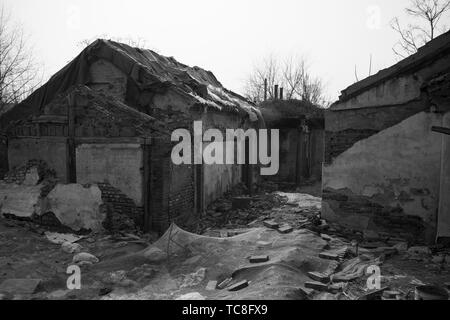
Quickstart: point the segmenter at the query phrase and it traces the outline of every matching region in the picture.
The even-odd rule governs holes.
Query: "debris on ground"
[[[78,241],[83,238],[82,236],[78,236],[73,234],[64,234],[53,232],[45,232],[45,235],[47,239],[51,242],[55,244],[61,245],[65,243],[74,243]]]
[[[73,258],[73,263],[78,264],[94,264],[99,262],[99,259],[90,253],[89,253],[84,252],[76,254]]]
[[[0,285],[0,293],[13,294],[33,294],[37,291],[38,287],[42,281],[41,279],[8,279],[3,281]]]
[[[243,189],[230,193],[210,206],[206,214],[192,233],[173,225],[167,233],[160,238],[155,234],[145,234],[133,229],[79,233],[59,229],[51,231],[31,220],[12,219],[7,216],[0,219],[0,266],[4,272],[0,277],[0,288],[19,286],[21,279],[38,279],[34,291],[31,285],[19,295],[0,291],[3,298],[36,297],[58,300],[79,298],[88,299],[280,299],[359,300],[367,299],[386,300],[416,299],[418,287],[439,284],[444,287],[450,276],[450,250],[443,246],[430,247],[414,245],[413,240],[374,231],[357,232],[324,221],[320,215],[320,198],[297,192],[278,192],[275,184],[267,184],[250,197]],[[67,267],[73,264],[83,265],[83,290],[74,292],[66,288]],[[380,289],[369,290],[367,282],[374,267],[380,267]],[[36,183],[36,170],[32,170],[23,180],[28,184]]]

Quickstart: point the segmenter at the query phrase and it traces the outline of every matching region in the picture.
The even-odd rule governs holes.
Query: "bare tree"
[[[20,26],[16,25],[11,22],[10,15],[2,5],[0,15],[0,113],[5,111],[5,108],[9,105],[17,103],[21,101],[29,95],[39,84],[41,79],[38,75],[38,70],[37,65],[32,57],[32,51],[26,44],[25,36],[23,30]]]
[[[293,57],[289,57],[289,58],[285,60],[282,79],[283,85],[286,92],[286,99],[294,99],[298,94],[302,95],[304,83],[307,76],[307,70],[306,63],[304,59],[294,59]]]
[[[391,24],[392,29],[396,31],[400,36],[400,40],[393,48],[394,53],[400,58],[404,58],[417,52],[419,48],[440,34],[446,31],[446,27],[444,26],[439,30],[440,23],[444,15],[450,8],[450,0],[411,0],[410,6],[405,9],[407,16],[417,19],[414,24],[409,24],[405,27],[402,27],[398,17],[394,18]]]
[[[263,60],[259,65],[255,65],[254,69],[247,79],[245,90],[246,97],[250,100],[256,100],[258,103],[264,100],[265,81],[267,80],[267,99],[274,99],[275,97],[274,87],[281,80],[280,75],[280,67],[278,62],[274,55],[270,55]]]
[[[310,71],[305,57],[296,57],[290,56],[281,63],[274,55],[270,55],[259,64],[255,66],[251,74],[249,75],[245,89],[245,93],[248,99],[260,102],[264,100],[264,96],[265,80],[267,80],[267,99],[275,99],[274,86],[278,85],[284,89],[286,99],[300,99],[311,103],[317,105],[323,106],[328,105],[324,96],[324,86],[322,80],[313,76]]]

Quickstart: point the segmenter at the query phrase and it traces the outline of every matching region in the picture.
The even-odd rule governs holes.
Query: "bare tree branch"
[[[18,103],[28,96],[40,83],[40,79],[38,75],[36,64],[32,57],[32,52],[26,44],[26,40],[23,31],[19,26],[12,24],[9,12],[8,14],[2,5],[0,13],[0,114],[7,105]]]
[[[324,86],[322,81],[318,78],[312,76],[308,68],[305,57],[289,57],[281,63],[276,59],[274,55],[270,55],[263,60],[261,64],[255,65],[254,69],[248,78],[245,89],[245,93],[248,99],[260,102],[264,101],[264,84],[267,79],[267,99],[275,99],[274,86],[278,85],[284,89],[286,99],[300,99],[316,105],[324,106],[328,104],[324,96]]]
[[[447,28],[439,28],[439,23],[446,12],[450,10],[450,0],[411,0],[410,6],[405,9],[407,15],[417,20],[416,24],[409,24],[405,27],[402,27],[398,18],[394,18],[391,24],[391,28],[399,34],[400,38],[399,42],[393,47],[393,51],[399,58],[404,58],[412,54],[416,53],[421,46],[432,40],[441,33],[446,32]]]

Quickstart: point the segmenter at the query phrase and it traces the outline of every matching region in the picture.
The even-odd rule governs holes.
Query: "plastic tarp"
[[[37,115],[45,105],[52,101],[57,95],[66,92],[72,85],[89,85],[89,66],[96,60],[103,59],[112,63],[132,80],[127,89],[127,102],[134,103],[140,91],[147,90],[157,92],[170,87],[199,104],[204,104],[212,106],[224,111],[234,111],[248,114],[252,121],[257,121],[260,116],[259,111],[249,102],[244,98],[224,88],[211,72],[197,67],[190,67],[180,63],[173,58],[160,55],[150,50],[143,50],[112,41],[99,39],[90,45],[65,67],[53,76],[50,80],[21,103],[5,114],[0,119],[0,123],[2,130],[12,121],[26,118],[31,115]]]
[[[175,299],[185,294],[196,292],[209,299],[299,299],[306,298],[304,291],[304,283],[311,280],[306,273],[310,271],[324,272],[330,265],[331,261],[320,259],[318,256],[327,243],[318,236],[308,230],[297,230],[289,234],[281,234],[277,231],[265,228],[259,228],[253,229],[246,233],[230,238],[215,238],[197,235],[185,231],[173,224],[163,236],[150,247],[136,255],[142,257],[146,252],[158,250],[166,253],[167,258],[157,263],[163,271],[152,280],[142,289],[135,293],[123,296],[112,296],[113,299],[157,299],[162,296],[166,299]],[[250,282],[248,287],[236,292],[231,292],[226,289],[220,290],[206,290],[208,282],[224,279],[232,276],[234,282],[245,280]],[[249,256],[269,255],[270,259],[267,263],[249,264]],[[204,272],[204,277],[190,286],[186,284],[186,279]],[[128,256],[126,260],[131,261],[136,265],[137,257]]]

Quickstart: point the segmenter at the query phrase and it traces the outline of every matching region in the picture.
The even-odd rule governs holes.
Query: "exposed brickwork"
[[[170,214],[169,219],[181,226],[190,218],[192,217],[195,193],[194,176],[193,166],[185,165],[176,166],[172,164],[171,175],[171,179],[169,203],[169,212]]]
[[[119,189],[115,188],[108,183],[97,183],[102,193],[102,199],[104,203],[104,210],[106,210],[107,216],[106,220],[104,224],[105,229],[112,231],[129,229],[133,229],[136,226],[142,226],[143,224],[144,208],[136,206],[133,200],[128,197],[122,192]]]
[[[408,240],[414,243],[425,243],[425,225],[422,219],[415,216],[407,215],[401,207],[387,207],[373,201],[369,198],[357,195],[351,195],[327,190],[323,190],[323,200],[332,205],[334,212],[343,217],[350,215],[357,215],[370,218],[369,228],[392,235],[392,237],[400,237]]]
[[[335,158],[350,148],[359,141],[366,139],[375,134],[379,131],[369,129],[361,130],[350,129],[339,132],[325,132],[325,161],[328,165]]]
[[[33,168],[37,168],[39,179],[38,183],[42,183],[44,186],[41,191],[41,197],[46,197],[50,192],[56,185],[58,181],[55,171],[49,168],[47,164],[43,161],[39,160],[30,160],[24,165],[13,169],[5,174],[3,180],[7,183],[14,183],[19,185],[23,183],[28,172]]]
[[[184,165],[180,166],[176,166],[172,164],[171,157],[172,143],[166,140],[155,139],[151,147],[151,175],[150,190],[151,194],[150,207],[152,228],[159,231],[163,231],[169,227],[172,222],[182,225],[185,218],[190,217],[193,212],[194,204],[195,187],[193,166]]]

